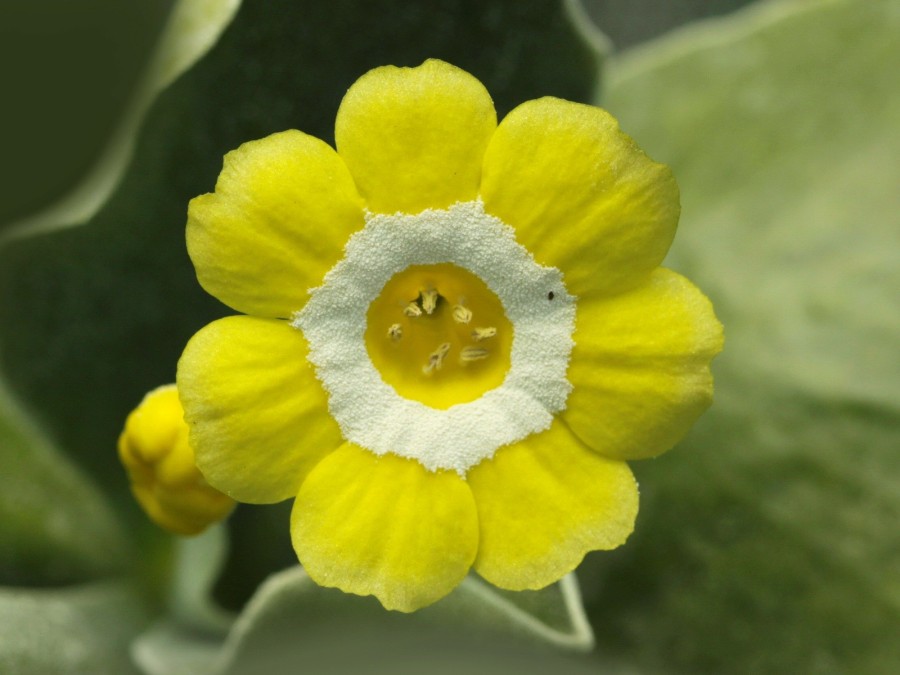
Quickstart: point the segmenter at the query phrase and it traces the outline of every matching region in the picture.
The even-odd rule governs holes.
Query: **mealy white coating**
[[[390,453],[417,460],[429,470],[450,469],[464,476],[467,470],[492,455],[498,448],[549,428],[554,414],[563,410],[571,387],[566,378],[575,320],[575,298],[566,291],[560,270],[538,265],[531,254],[516,241],[513,228],[485,212],[480,200],[458,203],[444,210],[427,210],[418,214],[367,214],[365,227],[348,240],[344,257],[326,275],[322,286],[312,290],[308,304],[293,317],[292,325],[302,330],[310,346],[309,357],[328,395],[330,413],[338,423],[346,439],[379,455]],[[453,263],[479,276],[498,297],[514,330],[510,368],[502,384],[475,400],[442,410],[400,396],[380,375],[371,362],[365,344],[367,309],[391,277],[412,265]]]

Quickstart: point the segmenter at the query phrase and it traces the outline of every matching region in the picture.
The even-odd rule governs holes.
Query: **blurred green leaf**
[[[900,4],[890,1],[764,2],[729,19],[701,24],[615,60],[609,74],[606,104],[651,156],[672,166],[681,186],[684,214],[668,264],[686,274],[711,296],[726,329],[726,350],[716,363],[717,401],[680,448],[656,461],[634,465],[643,490],[637,531],[626,547],[610,556],[592,556],[585,571],[585,593],[602,649],[611,651],[651,672],[746,672],[893,673],[900,669],[900,574],[900,381],[896,349],[900,341],[900,189],[900,85],[895,64],[900,56]]]
[[[328,648],[339,650],[347,634],[378,633],[371,646],[378,645],[381,662],[396,664],[396,656],[417,643],[440,638],[442,649],[458,648],[460,640],[483,651],[486,644],[500,644],[500,652],[543,645],[575,652],[589,651],[594,638],[584,613],[577,582],[573,575],[541,591],[516,593],[500,591],[471,576],[449,597],[412,615],[385,612],[373,598],[361,598],[318,587],[297,565],[274,575],[264,583],[232,627],[231,618],[210,603],[209,591],[224,554],[223,528],[214,528],[198,538],[179,541],[169,614],[136,639],[132,652],[136,662],[147,675],[195,675],[199,673],[280,671],[294,662],[314,662],[328,651],[321,640],[326,636]],[[355,664],[360,667],[369,663],[372,655]]]
[[[458,589],[434,605],[412,614],[385,612],[374,598],[363,598],[316,586],[300,567],[294,567],[271,577],[248,605],[231,632],[218,659],[218,672],[230,674],[257,672],[292,672],[300,664],[313,672],[367,672],[376,673],[421,672],[423,658],[427,660],[429,673],[454,673],[477,664],[480,672],[502,672],[539,673],[564,664],[570,673],[595,672],[595,665],[583,659],[561,657],[545,649],[548,645],[578,651],[588,650],[594,641],[581,608],[577,583],[573,576],[543,591],[502,594],[474,577],[467,578]],[[498,670],[490,670],[492,660]]]
[[[146,675],[164,675],[208,673],[292,672],[296,663],[316,672],[397,672],[397,666],[414,665],[424,649],[440,652],[443,672],[458,672],[458,668],[476,663],[484,669],[483,657],[501,658],[497,666],[512,658],[522,672],[540,672],[550,664],[572,664],[578,673],[587,662],[549,657],[546,646],[581,652],[591,649],[594,640],[581,606],[580,594],[574,575],[540,592],[504,593],[471,576],[447,598],[412,615],[385,612],[373,598],[361,598],[318,586],[297,566],[272,576],[257,592],[226,638],[183,622],[169,621],[159,624],[142,636],[133,650]],[[531,669],[522,670],[527,661],[537,658]],[[347,641],[352,641],[352,651],[346,654]]]
[[[689,271],[713,297],[728,329],[729,346],[722,358],[746,370],[749,359],[761,376],[821,394],[896,406],[900,395],[895,345],[900,328],[897,290],[900,273],[900,190],[896,189],[900,154],[900,80],[892,65],[900,50],[896,38],[900,23],[900,10],[893,0],[804,2],[765,3],[728,21],[710,22],[622,58],[611,69],[607,104],[651,155],[672,165],[682,188],[683,220],[668,264]],[[838,58],[837,45],[853,45]]]
[[[20,589],[0,588],[0,671],[12,675],[46,675],[50,673],[82,673],[94,675],[125,675],[136,672],[129,658],[129,643],[146,620],[141,599],[131,590],[119,582],[97,582],[63,589]]]
[[[221,651],[224,636],[215,631],[209,631],[172,619],[159,621],[137,638],[132,646],[131,653],[135,664],[143,675],[212,675],[218,657]]]
[[[211,630],[228,628],[233,618],[231,614],[222,610],[213,600],[212,594],[215,583],[221,573],[228,551],[228,537],[224,524],[216,524],[197,537],[178,537],[175,545],[173,567],[168,603],[172,615],[178,620]]]
[[[744,5],[750,4],[752,0],[656,0],[580,0],[593,19],[611,39],[617,51],[624,49],[660,36],[683,24],[702,18],[727,14]]]
[[[129,543],[117,520],[98,491],[67,458],[59,453],[14,404],[6,391],[0,388],[0,474],[4,483],[0,493],[0,584],[58,584],[97,577],[123,567],[126,563]]]
[[[0,142],[4,155],[3,181],[0,185],[0,231],[13,222],[42,209],[67,194],[94,165],[131,100],[170,13],[173,0],[80,0],[76,4],[66,0],[4,0],[0,5],[0,79],[3,83],[4,104],[0,110]]]
[[[235,616],[219,607],[213,600],[212,589],[225,561],[228,545],[225,526],[219,523],[197,537],[178,538],[174,550],[173,568],[164,615],[136,639],[132,647],[134,661],[146,675],[198,675],[209,671],[217,656]]]
[[[117,185],[132,155],[136,136],[147,109],[159,93],[208,51],[234,15],[241,0],[179,0],[174,5],[158,45],[143,77],[128,107],[95,166],[76,188],[58,202],[43,210],[18,221],[3,225],[0,235],[0,246],[6,240],[81,224],[94,215],[109,197]]]

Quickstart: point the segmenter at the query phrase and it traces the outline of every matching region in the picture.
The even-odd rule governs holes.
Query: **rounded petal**
[[[490,95],[476,78],[464,71],[442,61],[432,59],[415,68],[380,67],[368,72],[353,84],[343,99],[337,115],[335,134],[337,148],[350,170],[371,211],[383,213],[402,212],[412,214],[428,209],[444,208],[458,201],[473,200],[478,193],[483,153],[496,126],[496,115]]]
[[[287,317],[304,306],[309,289],[319,285],[326,272],[340,257],[349,235],[364,225],[363,204],[346,167],[333,149],[324,142],[293,129],[247,143],[227,154],[214,192],[194,198],[189,205],[187,229],[187,246],[201,285],[211,294],[237,311],[269,318]]]
[[[674,272],[661,268],[654,272],[646,283],[627,293],[610,298],[578,303],[575,342],[567,377],[573,388],[561,417],[584,442],[605,456],[622,459],[636,459],[658,455],[676,443],[710,404],[713,388],[709,364],[723,346],[722,326],[716,318],[709,300],[687,280]]]
[[[517,444],[499,449],[493,458],[471,469],[467,478],[478,508],[480,531],[479,551],[474,566],[479,574],[494,585],[511,590],[539,589],[555,582],[574,569],[588,551],[614,549],[623,543],[632,531],[638,508],[638,488],[626,463],[603,458],[587,449],[558,419],[548,431],[532,436]]]
[[[346,444],[317,466],[302,485],[294,505],[291,527],[295,550],[306,571],[318,584],[360,595],[375,595],[386,608],[409,612],[435,602],[456,587],[466,575],[475,556],[478,540],[477,516],[471,491],[457,473],[445,471],[429,472],[416,461],[389,455],[379,456],[351,444]]]
[[[254,503],[272,503],[294,496],[308,473],[323,457],[343,443],[339,428],[327,413],[326,396],[306,358],[307,346],[301,333],[284,322],[243,316],[223,318],[206,326],[190,340],[178,364],[177,384],[198,467],[211,485],[239,501]]]
[[[538,262],[561,269],[569,291],[578,296],[617,292],[637,284],[663,260],[674,235],[680,211],[677,185],[668,167],[651,161],[618,126],[616,120],[603,109],[549,97],[526,102],[510,112],[498,127],[485,154],[481,193],[487,211],[515,228],[520,242],[532,252]]]

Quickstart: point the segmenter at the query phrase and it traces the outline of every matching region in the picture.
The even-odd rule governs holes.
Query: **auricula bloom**
[[[618,547],[632,531],[638,507],[637,486],[625,460],[659,455],[679,439],[711,401],[709,362],[722,347],[721,329],[706,298],[684,278],[659,266],[673,238],[679,214],[677,186],[668,168],[649,160],[604,110],[549,97],[521,104],[498,125],[490,95],[475,77],[442,61],[430,60],[416,68],[382,67],[367,73],[349,89],[336,115],[336,149],[297,130],[246,143],[227,155],[214,191],[190,202],[187,245],[202,287],[241,314],[215,321],[193,336],[178,366],[178,384],[199,468],[212,485],[242,502],[269,503],[295,497],[290,529],[298,558],[317,583],[377,598],[388,608],[411,611],[447,595],[471,569],[505,590],[540,589],[574,569],[588,551]]]

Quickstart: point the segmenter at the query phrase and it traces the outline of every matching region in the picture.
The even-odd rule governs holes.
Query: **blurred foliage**
[[[611,558],[594,557],[587,570],[603,579],[589,607],[604,651],[628,653],[648,672],[818,672],[891,673],[900,666],[900,536],[900,381],[897,354],[900,332],[900,126],[900,85],[896,72],[900,11],[898,2],[768,2],[728,19],[692,28],[622,56],[609,66],[605,103],[651,155],[672,166],[681,186],[683,209],[680,229],[667,264],[686,274],[711,297],[726,328],[726,349],[715,364],[716,402],[680,447],[657,461],[634,465],[642,488],[642,511],[633,540]]]
[[[127,675],[138,672],[130,657],[130,644],[136,633],[145,625],[146,619],[134,589],[124,582],[106,581],[60,588],[29,590],[0,587],[0,668],[9,675],[47,675],[59,673],[102,675]]]
[[[726,328],[726,351],[715,364],[718,398],[681,447],[659,459],[634,465],[643,493],[637,531],[622,550],[590,555],[579,574],[600,647],[586,659],[447,640],[453,610],[419,622],[382,613],[371,601],[311,587],[297,571],[273,578],[248,607],[226,643],[239,671],[274,639],[327,660],[326,647],[349,660],[376,647],[401,670],[421,664],[425,647],[448,663],[514,671],[685,673],[894,673],[900,668],[900,540],[895,533],[900,509],[900,418],[897,369],[900,212],[900,90],[896,77],[900,8],[894,0],[786,0],[762,3],[722,20],[696,25],[623,54],[606,67],[604,102],[652,157],[672,165],[682,189],[683,220],[668,263],[709,293]],[[268,573],[293,564],[285,506],[241,508],[230,523],[232,550],[223,562],[221,542],[205,540],[207,563],[187,575],[181,546],[170,561],[166,538],[150,536],[115,458],[115,440],[126,414],[147,390],[172,379],[181,349],[194,330],[228,311],[199,290],[182,242],[186,203],[212,188],[224,153],[245,141],[293,126],[331,141],[333,118],[343,92],[365,69],[385,63],[414,64],[434,55],[478,75],[492,93],[501,115],[523,100],[547,94],[588,101],[599,78],[596,57],[553,3],[460,0],[306,3],[248,0],[211,53],[164,92],[149,111],[130,166],[112,198],[86,226],[8,243],[0,250],[0,368],[49,433],[38,432],[11,402],[0,401],[0,583],[41,585],[85,582],[57,588],[0,589],[0,668],[12,672],[51,672],[63,661],[84,672],[127,672],[126,643],[145,626],[152,603],[168,603],[169,613],[134,646],[144,661],[174,673],[178,663],[206,663],[218,652],[226,631],[204,611],[215,570],[224,565],[216,595],[237,610]],[[684,7],[694,16],[735,6],[731,3],[632,3],[629,12],[612,0],[592,7],[596,17],[615,11],[620,45],[655,31]],[[87,582],[114,573],[131,560],[116,516],[129,525],[146,558],[135,574],[150,603],[127,581]],[[166,578],[180,591],[158,592]],[[291,625],[288,637],[270,627]]]
[[[597,24],[610,39],[617,50],[622,50],[662,35],[680,25],[706,17],[725,15],[749,3],[753,0],[583,0],[583,5],[593,21]]]
[[[185,619],[162,621],[140,637],[135,648],[136,658],[148,675],[213,672],[231,675],[264,672],[294,672],[299,662],[310,672],[421,673],[423,658],[429,661],[428,673],[454,673],[477,664],[478,672],[507,672],[514,664],[516,673],[545,673],[549,667],[566,666],[566,672],[594,673],[592,659],[571,654],[553,655],[550,646],[583,652],[593,644],[581,609],[569,613],[569,604],[581,605],[573,578],[540,591],[517,593],[500,592],[474,577],[467,578],[457,590],[437,603],[412,614],[385,612],[374,597],[361,598],[315,585],[298,565],[271,576],[258,590],[227,637],[199,622],[187,623]]]
[[[111,510],[96,489],[28,422],[6,393],[0,387],[0,465],[3,469],[0,495],[0,585],[61,584],[103,576],[122,569],[127,561],[127,540]]]
[[[0,77],[4,90],[4,103],[0,111],[0,145],[4,150],[5,165],[0,186],[0,227],[41,207],[60,196],[78,182],[97,159],[127,105],[173,0],[78,0],[4,0],[0,5]]]

